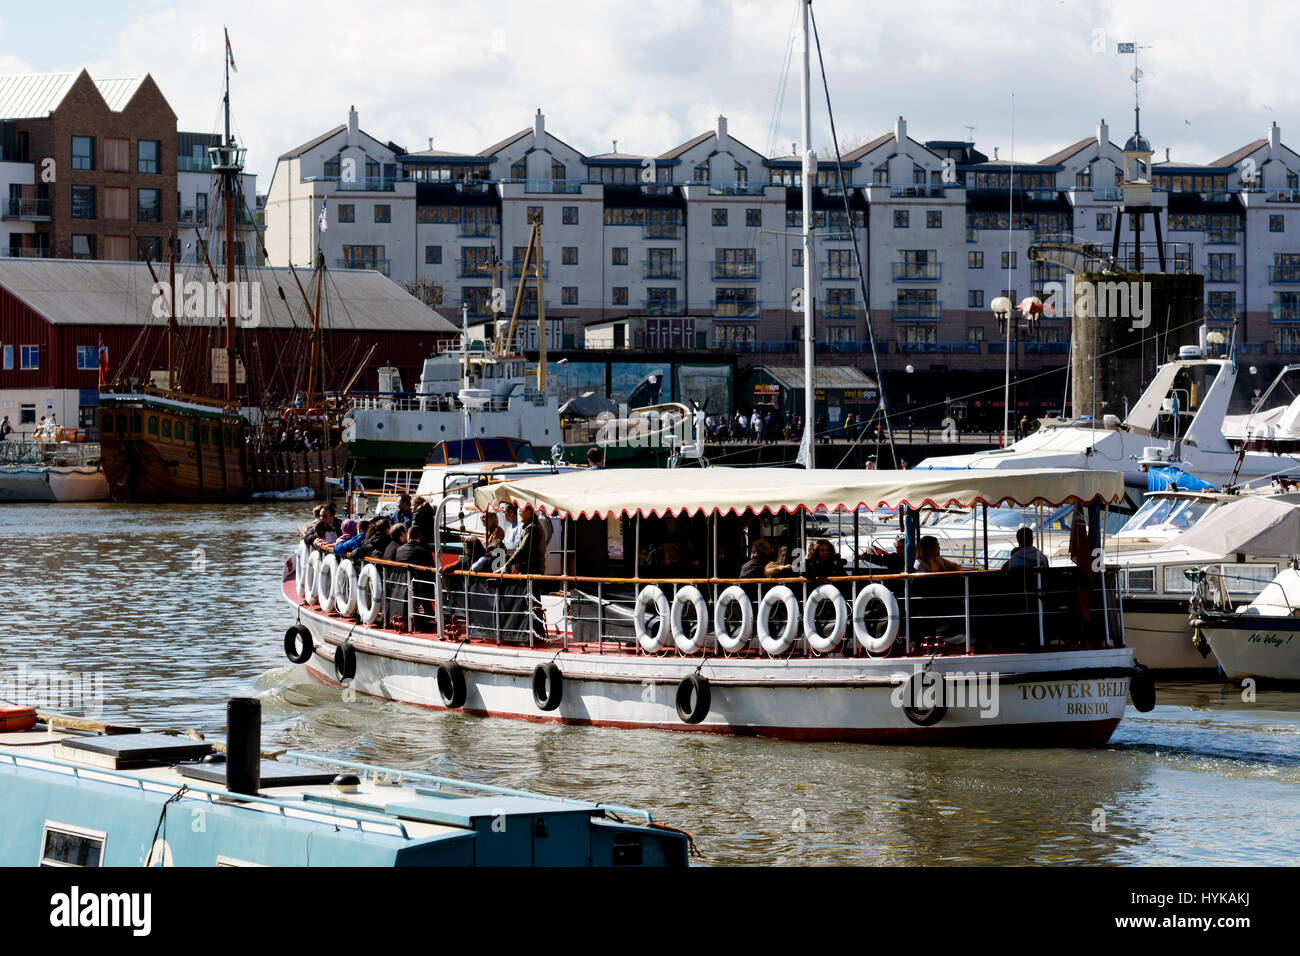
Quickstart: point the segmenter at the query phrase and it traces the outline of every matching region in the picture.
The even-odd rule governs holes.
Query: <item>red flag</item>
[[[226,51],[231,69],[237,72],[237,67],[236,67],[231,46],[228,35],[228,32],[225,32],[225,37]]]
[[[99,380],[98,387],[102,390],[108,375],[108,349],[104,344],[101,336],[99,340],[99,357],[98,366]]]
[[[1091,621],[1090,606],[1090,597],[1093,584],[1092,567],[1092,556],[1090,542],[1082,509],[1075,507],[1070,535],[1069,552],[1071,560],[1076,566],[1077,596],[1076,615],[1080,621],[1087,622]]]

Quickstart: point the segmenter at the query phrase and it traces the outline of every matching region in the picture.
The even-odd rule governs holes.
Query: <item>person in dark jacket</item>
[[[526,503],[520,513],[520,529],[518,546],[508,559],[508,565],[515,574],[535,574],[544,573],[546,539],[537,519],[532,505]]]
[[[355,556],[362,560],[368,557],[382,558],[392,539],[389,535],[390,521],[386,518],[377,518],[372,522],[364,541],[358,549]]]
[[[423,534],[423,542],[430,548],[435,540],[435,511],[431,504],[423,497],[417,497],[414,502],[411,527],[419,527]]]
[[[398,561],[397,553],[402,546],[406,543],[407,537],[407,532],[405,527],[398,523],[394,523],[390,529],[390,543],[386,546],[383,556],[384,560],[391,561]]]
[[[822,539],[814,543],[806,563],[805,576],[809,579],[824,579],[828,577],[841,576],[845,574],[845,563],[842,557],[836,553],[829,541]]]
[[[750,559],[743,564],[740,570],[739,577],[743,579],[756,578],[764,578],[766,574],[766,566],[771,560],[771,545],[764,539],[758,539],[750,549]]]
[[[412,506],[410,494],[402,493],[399,497],[398,506],[393,515],[393,521],[409,527],[412,519]]]
[[[433,554],[424,543],[424,535],[422,529],[417,525],[410,529],[407,542],[399,547],[396,552],[396,558],[397,562],[427,567],[431,567],[433,563]]]

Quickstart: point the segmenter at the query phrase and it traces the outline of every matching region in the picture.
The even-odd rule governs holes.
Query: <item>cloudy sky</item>
[[[278,154],[343,121],[354,103],[366,132],[417,151],[428,147],[475,152],[528,125],[538,106],[546,112],[549,130],[588,155],[608,151],[616,138],[623,152],[656,154],[712,126],[719,112],[728,116],[731,134],[759,151],[788,152],[799,126],[797,69],[791,69],[783,102],[778,98],[798,0],[650,0],[361,3],[320,0],[303,5],[266,0],[226,0],[222,3],[76,2],[0,7],[0,74],[88,69],[95,78],[153,74],[187,130],[219,129],[223,23],[229,28],[236,64],[232,96],[236,126],[265,191]],[[1143,44],[1143,129],[1162,159],[1167,147],[1176,161],[1207,162],[1261,136],[1275,120],[1292,146],[1300,146],[1300,58],[1293,53],[1300,8],[1265,2],[1042,0],[921,0],[905,4],[817,0],[816,11],[840,138],[862,140],[886,131],[901,113],[914,139],[966,139],[971,125],[979,149],[1011,153],[1014,99],[1015,158],[1032,162],[1091,133],[1105,116],[1118,143],[1132,131],[1132,57],[1116,55],[1116,42],[1136,39]],[[820,86],[815,90],[815,145],[830,142]]]

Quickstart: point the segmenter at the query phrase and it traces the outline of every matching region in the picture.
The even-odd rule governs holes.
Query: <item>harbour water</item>
[[[308,506],[288,503],[220,506],[0,505],[0,537],[5,543],[0,599],[5,615],[0,697],[21,678],[30,697],[65,692],[70,684],[102,696],[100,719],[220,734],[228,696],[256,694],[263,699],[263,749],[303,749],[582,798],[628,803],[691,831],[711,864],[1254,864],[1293,864],[1300,855],[1300,694],[1263,690],[1249,703],[1238,688],[1214,684],[1161,684],[1156,709],[1144,716],[1130,708],[1109,747],[1095,751],[890,748],[845,744],[805,744],[653,731],[620,731],[468,717],[344,695],[314,682],[282,657],[282,635],[292,616],[278,593],[283,563]]]

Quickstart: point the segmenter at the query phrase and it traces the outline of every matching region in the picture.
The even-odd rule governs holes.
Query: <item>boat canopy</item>
[[[1218,561],[1237,553],[1256,555],[1292,555],[1300,553],[1300,508],[1295,504],[1261,496],[1245,498],[1228,503],[1167,544],[1161,551],[1183,550],[1196,560]]]
[[[1122,473],[1067,469],[1019,470],[900,471],[708,467],[665,471],[589,469],[566,474],[530,477],[477,488],[476,503],[482,510],[511,501],[563,517],[658,516],[705,514],[802,512],[851,512],[861,508],[970,506],[976,504],[1048,505],[1110,503],[1123,499],[1124,485]]]

